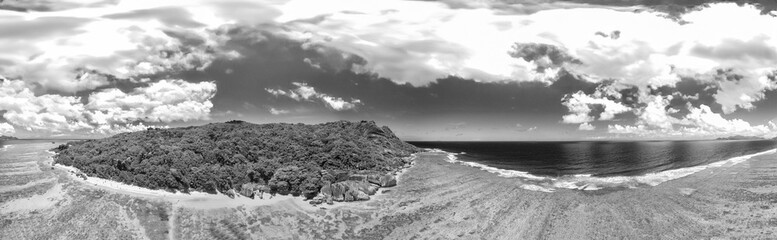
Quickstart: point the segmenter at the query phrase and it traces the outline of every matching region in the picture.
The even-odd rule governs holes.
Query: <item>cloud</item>
[[[265,91],[277,97],[284,96],[291,98],[297,101],[315,101],[317,100],[322,102],[329,108],[336,111],[341,111],[355,109],[357,106],[362,104],[361,100],[357,99],[344,100],[343,98],[337,97],[322,93],[317,92],[313,87],[309,86],[305,83],[293,82],[293,85],[297,86],[297,89],[286,90],[266,88]]]
[[[81,8],[102,7],[115,4],[119,1],[115,0],[61,0],[57,1],[43,0],[26,0],[22,1],[16,0],[8,0],[4,2],[0,0],[0,9],[5,9],[13,11],[19,11],[23,12],[32,11],[58,11],[77,8]]]
[[[522,59],[527,62],[533,62],[536,66],[535,70],[539,73],[545,73],[547,68],[559,68],[569,64],[582,64],[581,61],[569,55],[565,50],[553,45],[538,43],[517,43],[513,46],[513,50],[509,54],[513,57]]]
[[[632,109],[611,99],[606,98],[606,94],[602,92],[602,89],[598,89],[594,94],[588,95],[581,91],[568,95],[562,100],[562,104],[568,108],[570,113],[562,117],[562,122],[575,124],[582,123],[587,123],[596,120],[597,116],[592,112],[594,107],[600,107],[604,109],[598,116],[598,120],[612,120],[616,115],[630,111]],[[620,98],[619,93],[615,92],[613,94]]]
[[[538,128],[537,126],[527,127],[526,127],[519,123],[516,123],[515,128],[516,126],[516,130],[514,131],[523,132],[531,132],[537,130]]]
[[[584,131],[592,131],[596,129],[597,128],[589,123],[586,122],[579,125],[578,129]]]
[[[56,3],[41,0],[37,3],[52,7],[49,12],[37,12],[21,13],[0,11],[0,18],[4,19],[0,25],[0,74],[40,86],[35,92],[61,92],[72,93],[97,89],[112,84],[107,78],[82,78],[83,72],[93,72],[119,80],[138,80],[144,75],[191,69],[204,69],[217,58],[236,58],[235,52],[222,49],[224,38],[219,37],[217,30],[224,22],[214,25],[211,19],[197,16],[192,13],[198,8],[185,8],[178,6],[165,6],[160,2],[143,1],[145,5],[123,1],[118,4],[91,4],[85,8],[58,7]],[[185,39],[180,36],[190,37]]]
[[[0,135],[10,135],[15,133],[16,132],[14,127],[11,125],[7,123],[0,123]]]
[[[93,112],[89,114],[91,122],[99,124],[128,123],[136,121],[153,122],[164,122],[200,120],[207,120],[213,104],[209,101],[216,94],[216,86],[214,82],[191,83],[181,80],[163,80],[151,84],[147,87],[136,88],[131,92],[125,93],[117,89],[104,90],[92,93],[89,97],[89,103],[84,107]]]
[[[713,132],[712,117],[716,113],[727,121],[735,121],[739,112],[753,111],[777,85],[774,76],[777,64],[777,33],[763,30],[777,24],[777,18],[763,14],[764,5],[715,4],[671,16],[653,11],[638,11],[634,4],[656,5],[648,1],[550,1],[458,1],[344,0],[336,4],[314,0],[271,1],[262,3],[247,0],[174,2],[147,0],[126,1],[74,0],[56,1],[33,0],[4,2],[18,11],[0,11],[0,74],[14,80],[2,84],[7,102],[0,103],[0,111],[18,129],[69,131],[96,131],[100,129],[139,128],[145,124],[208,119],[212,97],[222,112],[247,100],[231,101],[232,94],[252,98],[258,89],[299,102],[315,102],[335,111],[346,111],[370,103],[363,111],[385,111],[403,117],[457,110],[531,113],[587,128],[597,121],[617,121],[612,131],[673,131],[682,128]],[[218,79],[219,89],[229,92],[216,97],[213,83],[187,83],[169,79],[200,81]],[[683,83],[689,79],[705,91],[683,92]],[[169,99],[150,93],[164,90],[163,85],[175,90]],[[587,84],[608,85],[592,91]],[[291,106],[275,105],[279,114]],[[564,78],[584,79],[571,83]],[[193,95],[181,97],[175,91]],[[692,111],[701,111],[695,119]],[[526,99],[541,101],[538,105]]]
[[[88,132],[106,134],[141,129],[145,127],[144,123],[168,123],[178,121],[207,120],[212,104],[209,100],[215,95],[216,87],[213,82],[190,83],[180,80],[164,80],[152,83],[145,87],[138,87],[127,93],[114,88],[106,89],[90,94],[84,102],[80,97],[51,94],[35,95],[22,80],[7,80],[0,83],[0,109],[6,112],[2,115],[9,123],[30,131],[63,132]]]
[[[634,126],[622,125],[617,124],[608,126],[608,133],[630,135],[648,137],[693,137],[716,136],[738,135],[755,136],[763,136],[772,134],[777,131],[777,127],[773,124],[763,125],[753,125],[741,119],[726,119],[718,113],[714,113],[706,104],[699,107],[690,107],[690,113],[681,119],[674,119],[674,121],[656,121],[663,123],[670,123],[667,125],[662,125],[658,127],[649,125],[647,122],[641,122]]]
[[[681,125],[690,125],[694,131],[704,134],[718,134],[722,133],[726,134],[730,134],[734,133],[746,135],[763,135],[775,130],[773,126],[771,127],[763,125],[751,126],[751,124],[741,119],[733,119],[729,120],[724,118],[719,114],[712,112],[708,106],[703,105],[698,108],[689,109],[692,111],[681,120]]]
[[[290,111],[281,109],[271,108],[270,107],[269,112],[273,115],[281,115],[290,113]]]

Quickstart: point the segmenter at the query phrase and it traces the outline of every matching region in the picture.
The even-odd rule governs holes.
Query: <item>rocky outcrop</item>
[[[241,186],[240,190],[241,189],[238,193],[243,196],[248,197],[253,199],[257,197],[261,199],[263,198],[263,194],[265,193],[269,193],[271,190],[269,186],[255,183],[246,183],[242,185]]]
[[[321,188],[319,194],[315,197],[311,199],[310,203],[314,205],[325,203],[332,204],[336,201],[341,202],[360,201],[369,200],[371,195],[376,194],[380,188],[383,188],[396,186],[397,182],[396,177],[390,174],[354,174],[347,177],[347,180],[333,183],[326,182]]]

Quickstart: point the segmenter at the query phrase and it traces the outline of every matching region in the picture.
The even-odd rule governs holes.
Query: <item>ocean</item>
[[[666,181],[679,178],[712,167],[722,167],[740,162],[755,155],[775,152],[777,141],[766,140],[754,141],[651,141],[617,142],[592,141],[578,142],[409,142],[415,146],[447,152],[449,161],[480,168],[504,177],[519,178],[527,189],[542,191],[554,191],[560,188],[588,190],[599,190],[605,188],[629,188],[645,186],[655,186]]]

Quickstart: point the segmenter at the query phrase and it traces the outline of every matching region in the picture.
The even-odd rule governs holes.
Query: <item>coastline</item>
[[[543,192],[554,192],[560,189],[566,189],[590,191],[602,190],[608,188],[636,188],[645,186],[650,187],[654,187],[660,184],[688,176],[710,168],[714,168],[727,167],[741,163],[755,157],[763,155],[776,154],[777,149],[773,149],[746,155],[734,157],[711,163],[689,167],[674,169],[634,176],[619,176],[599,177],[588,174],[569,175],[557,177],[539,176],[523,171],[502,169],[478,163],[459,160],[456,156],[458,153],[447,152],[439,149],[426,149],[430,152],[447,154],[445,161],[452,163],[459,164],[482,170],[504,178],[516,178],[524,181],[521,187],[527,190]]]
[[[162,200],[174,203],[179,206],[189,207],[199,209],[232,208],[240,206],[245,207],[254,207],[276,205],[284,204],[294,206],[307,211],[314,211],[320,209],[334,208],[346,206],[348,202],[335,202],[332,204],[321,204],[313,205],[307,202],[310,200],[300,196],[286,195],[263,193],[262,199],[256,198],[254,199],[237,194],[232,198],[222,193],[213,194],[204,192],[192,191],[188,193],[149,189],[103,178],[88,176],[84,179],[76,175],[81,172],[78,168],[54,163],[53,157],[55,153],[51,151],[46,151],[50,155],[44,163],[66,172],[69,178],[74,181],[89,186],[100,189],[142,198]],[[409,166],[393,171],[390,173],[396,180],[398,185],[403,174],[414,165],[417,158],[417,154],[413,154],[409,157]],[[372,197],[377,197],[384,194],[385,189],[381,187]]]

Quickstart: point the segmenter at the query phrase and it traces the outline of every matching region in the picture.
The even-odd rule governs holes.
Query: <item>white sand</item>
[[[35,186],[42,184],[54,182],[56,182],[57,178],[46,178],[44,179],[39,179],[22,185],[18,185],[0,186],[0,193],[2,193],[21,190]]]
[[[96,177],[88,177],[84,180],[74,174],[70,174],[71,178],[76,181],[93,187],[113,192],[129,195],[134,197],[138,197],[163,200],[171,202],[183,207],[203,209],[243,207],[253,207],[273,205],[279,205],[313,211],[319,209],[304,201],[302,197],[285,196],[279,195],[272,196],[266,193],[263,195],[263,199],[253,199],[241,196],[237,196],[233,199],[223,194],[212,194],[194,191],[188,194],[179,192],[174,193],[162,190],[154,190],[126,184]],[[81,172],[77,168],[56,164],[55,167],[66,171]]]
[[[36,210],[41,210],[53,207],[56,203],[63,199],[64,194],[63,193],[62,184],[56,184],[45,193],[40,195],[35,195],[29,198],[15,199],[0,205],[0,214],[4,214],[17,212],[28,212]]]

